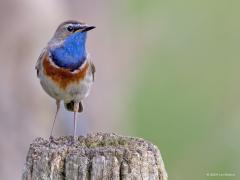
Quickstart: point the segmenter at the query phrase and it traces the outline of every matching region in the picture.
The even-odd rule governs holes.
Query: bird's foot
[[[78,138],[73,136],[72,136],[71,140],[69,142],[69,146],[75,145],[77,142]]]
[[[56,141],[55,141],[53,136],[50,136],[49,139],[49,147],[52,143],[56,143]]]

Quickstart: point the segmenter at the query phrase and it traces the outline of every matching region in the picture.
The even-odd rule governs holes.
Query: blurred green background
[[[81,20],[98,27],[88,35],[88,48],[97,69],[95,82],[90,95],[84,102],[85,112],[79,116],[78,134],[101,131],[106,132],[113,132],[145,138],[157,145],[161,151],[170,179],[177,180],[228,179],[235,180],[239,179],[240,161],[240,143],[239,139],[240,125],[240,26],[239,20],[240,14],[240,1],[234,0],[203,0],[199,1],[181,0],[151,0],[147,1],[139,0],[123,1],[95,0],[91,1],[65,0],[38,0],[32,1],[18,0],[14,1],[4,0],[0,2],[1,41],[0,46],[0,81],[1,87],[0,100],[0,117],[1,121],[0,132],[0,173],[3,179],[19,179],[22,170],[29,144],[38,136],[48,138],[55,109],[55,102],[42,89],[36,76],[34,67],[39,54],[50,38],[58,25],[63,21],[70,19]],[[65,111],[62,105],[54,132],[55,136],[71,135],[73,131],[72,114]],[[207,173],[220,173],[215,177],[207,176]],[[219,175],[227,173],[232,177]]]
[[[239,72],[240,64],[239,57],[240,34],[239,13],[240,1],[192,1],[188,0],[182,1],[173,0],[169,1],[158,0],[146,1],[134,0],[127,9],[133,23],[137,21],[137,32],[142,48],[138,55],[137,60],[140,64],[136,80],[136,86],[132,91],[132,95],[129,107],[129,111],[135,121],[137,135],[147,138],[158,145],[163,155],[170,179],[184,180],[189,179],[239,179],[240,161],[240,144],[239,140],[240,124],[239,118],[240,106],[240,77]],[[206,173],[233,173],[235,177],[207,177]]]

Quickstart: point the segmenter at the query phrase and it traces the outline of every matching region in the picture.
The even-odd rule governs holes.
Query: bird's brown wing
[[[90,63],[90,72],[92,73],[93,77],[93,82],[94,80],[94,76],[96,71],[95,64],[94,66],[93,62],[90,61],[89,65]]]
[[[37,72],[37,76],[39,77],[39,72],[41,68],[41,63],[43,59],[44,58],[46,53],[47,53],[47,49],[45,48],[44,48],[41,53],[40,56],[39,56],[35,66],[35,68]]]

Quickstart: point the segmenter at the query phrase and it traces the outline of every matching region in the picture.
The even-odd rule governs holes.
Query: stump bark
[[[167,175],[160,152],[156,146],[149,142],[140,138],[127,137],[114,134],[104,133],[97,133],[93,134],[90,134],[85,137],[83,136],[79,136],[77,141],[72,145],[72,137],[61,137],[53,140],[55,141],[50,143],[42,138],[38,138],[30,145],[22,177],[23,180],[61,180],[65,179],[70,180],[116,180],[120,179],[125,180],[137,179],[150,180],[167,180]]]

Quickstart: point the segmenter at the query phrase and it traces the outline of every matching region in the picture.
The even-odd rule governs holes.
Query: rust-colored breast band
[[[49,61],[48,56],[45,56],[43,62],[43,66],[44,74],[53,80],[61,89],[65,89],[68,85],[73,83],[77,83],[83,79],[84,79],[85,76],[89,67],[89,63],[85,63],[83,67],[82,67],[76,72],[71,72],[71,71],[67,69],[61,68],[56,67]]]

